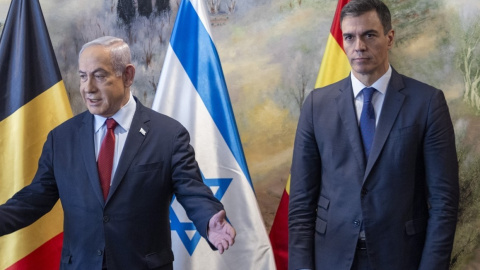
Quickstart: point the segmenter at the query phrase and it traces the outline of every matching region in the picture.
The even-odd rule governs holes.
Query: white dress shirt
[[[136,103],[134,99],[132,94],[130,92],[130,96],[128,102],[116,113],[112,117],[118,124],[114,130],[115,140],[115,145],[113,165],[111,177],[112,177],[110,184],[111,184],[118,165],[119,160],[124,147],[131,124],[135,113],[136,107]],[[98,115],[94,115],[94,139],[96,159],[97,161],[102,141],[105,136],[107,129],[105,122],[107,118]]]
[[[376,125],[378,122],[383,104],[389,81],[390,81],[392,70],[390,64],[387,72],[369,87],[374,87],[377,91],[373,95],[372,100],[372,104],[374,108],[376,119]],[[357,118],[358,123],[360,123],[360,118],[363,106],[363,92],[361,92],[366,86],[356,78],[352,71],[351,77],[353,92],[355,99],[355,103]]]

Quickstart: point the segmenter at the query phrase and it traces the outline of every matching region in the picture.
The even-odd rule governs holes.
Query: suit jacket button
[[[366,195],[368,193],[367,189],[363,188],[362,187],[361,193],[362,197]]]
[[[101,250],[97,250],[97,254],[98,256],[102,256],[103,255],[103,251]]]
[[[108,216],[104,216],[103,218],[103,222],[106,223],[110,221],[108,220],[110,220]]]
[[[361,224],[359,220],[356,220],[352,223],[357,227],[361,225],[359,224]]]

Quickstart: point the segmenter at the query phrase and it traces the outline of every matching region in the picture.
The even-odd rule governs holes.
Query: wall
[[[222,63],[246,157],[266,226],[270,227],[288,176],[295,130],[303,95],[312,90],[320,64],[337,0],[219,0],[219,6],[211,5],[212,32]],[[461,182],[461,208],[452,263],[452,269],[462,269],[468,264],[473,268],[480,243],[479,197],[480,151],[477,138],[480,131],[480,47],[480,20],[476,18],[480,8],[478,0],[387,0],[393,14],[396,42],[391,54],[391,64],[400,72],[433,85],[445,91],[456,130]],[[156,90],[170,33],[180,0],[139,0],[134,2],[123,0],[88,0],[82,1],[40,0],[72,106],[75,114],[84,110],[78,91],[77,53],[82,44],[101,35],[115,35],[123,38],[131,44],[137,71],[134,93],[145,105],[150,106]],[[10,0],[0,0],[0,24],[5,20]]]

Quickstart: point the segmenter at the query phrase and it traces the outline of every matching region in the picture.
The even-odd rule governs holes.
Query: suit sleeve
[[[59,198],[58,191],[54,176],[52,163],[53,157],[53,142],[51,131],[48,136],[41,155],[37,172],[31,184],[23,188],[4,204],[0,206],[0,236],[14,232],[31,224],[51,210]]]
[[[292,165],[291,170],[291,178],[289,208],[289,261],[289,269],[314,269],[314,241],[316,210],[321,180],[321,159],[315,138],[313,120],[313,92],[306,99],[302,108],[295,139]]]
[[[444,95],[441,91],[436,91],[431,101],[427,122],[427,127],[424,138],[424,157],[428,202],[430,206],[425,245],[423,251],[421,263],[419,269],[449,269],[450,257],[452,249],[455,231],[456,227],[459,196],[458,164],[455,145],[455,139],[453,127]]]
[[[189,144],[190,138],[186,129],[181,128],[177,135],[174,144],[172,156],[172,168],[173,188],[177,199],[184,208],[189,219],[193,221],[197,229],[204,238],[207,239],[207,233],[208,223],[211,217],[218,212],[223,209],[223,205],[215,198],[210,188],[203,183],[199,168],[195,158],[193,147]]]

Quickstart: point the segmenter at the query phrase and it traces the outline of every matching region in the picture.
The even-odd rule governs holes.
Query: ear
[[[388,49],[392,48],[393,46],[394,40],[394,36],[395,32],[392,28],[387,34],[388,44]]]
[[[130,65],[127,65],[124,72],[122,76],[123,76],[123,80],[125,88],[126,87],[130,87],[133,83],[135,75],[135,68],[132,64],[128,64]]]

